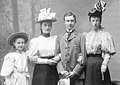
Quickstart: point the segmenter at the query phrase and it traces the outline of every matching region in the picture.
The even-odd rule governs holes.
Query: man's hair
[[[65,22],[65,17],[68,16],[73,16],[75,20],[76,23],[76,16],[71,12],[69,12],[65,14],[63,19],[64,19]]]

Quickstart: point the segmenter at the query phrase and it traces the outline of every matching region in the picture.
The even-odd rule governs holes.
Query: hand
[[[66,78],[67,75],[69,75],[69,72],[65,71],[62,71],[60,72],[61,78],[62,79]]]
[[[30,61],[37,62],[38,58],[38,56],[33,56],[35,57],[31,57],[30,60]]]
[[[107,67],[107,65],[102,64],[101,67],[101,73],[104,73],[106,71]]]
[[[84,60],[82,56],[80,56],[77,61],[81,64],[85,63],[84,62]]]
[[[60,74],[64,75],[68,75],[69,73],[66,71],[61,71]]]
[[[47,62],[49,65],[56,65],[57,63],[57,62],[51,59],[48,59]]]
[[[71,78],[75,76],[75,73],[73,72],[69,72],[69,75],[66,76],[66,78]]]

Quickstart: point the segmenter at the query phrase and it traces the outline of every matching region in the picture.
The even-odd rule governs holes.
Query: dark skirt
[[[86,67],[86,72],[85,85],[111,85],[110,73],[109,72],[108,67],[105,73],[104,74],[104,80],[102,80],[101,65],[103,61],[103,59],[101,55],[100,54],[96,54],[96,55],[91,54],[86,57],[88,57]]]
[[[58,79],[59,78],[58,75],[57,71],[56,66],[52,66],[44,64],[36,64],[34,70],[33,76],[32,85],[57,85]]]

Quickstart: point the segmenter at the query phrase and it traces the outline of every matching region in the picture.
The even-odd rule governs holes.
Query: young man
[[[65,34],[64,34],[58,38],[56,48],[56,52],[57,54],[61,54],[60,60],[61,58],[60,64],[58,64],[58,68],[59,74],[60,74],[62,79],[66,78],[70,78],[70,85],[83,85],[84,80],[85,76],[83,69],[85,64],[85,59],[86,55],[84,42],[85,40],[83,35],[82,34],[78,34],[75,29],[74,26],[76,23],[76,17],[73,13],[69,12],[64,15],[64,23],[66,27],[66,31]]]

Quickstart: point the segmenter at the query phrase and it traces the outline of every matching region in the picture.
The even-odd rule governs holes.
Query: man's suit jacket
[[[60,64],[59,62],[57,69],[58,67],[58,71],[63,70],[70,72],[73,71],[78,75],[80,76],[80,80],[81,79],[85,78],[85,74],[83,70],[83,69],[85,65],[86,56],[85,45],[85,37],[81,34],[80,33],[78,34],[75,29],[71,34],[69,38],[68,37],[68,41],[67,38],[66,34],[64,34],[58,37],[56,45],[56,54],[62,53],[61,54],[61,59]],[[85,61],[84,62],[83,64],[77,60],[81,57],[80,56],[82,56],[81,58]]]

